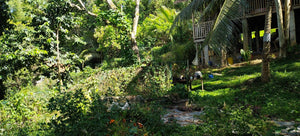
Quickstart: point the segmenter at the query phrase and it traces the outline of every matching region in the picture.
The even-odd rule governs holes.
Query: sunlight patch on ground
[[[227,88],[225,89],[220,89],[213,91],[204,91],[198,90],[200,91],[195,91],[191,92],[192,95],[205,96],[217,96],[224,95],[229,93],[233,93],[234,91],[233,89]]]
[[[207,84],[210,85],[221,85],[228,86],[228,87],[236,85],[244,82],[250,79],[259,77],[261,75],[258,73],[253,73],[255,74],[248,75],[234,76],[230,78],[225,79],[227,78],[224,79],[226,80],[222,79],[224,80],[207,81]]]

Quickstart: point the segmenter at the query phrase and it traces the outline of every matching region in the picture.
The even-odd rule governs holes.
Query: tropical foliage
[[[0,118],[0,135],[272,135],[274,131],[283,129],[274,125],[274,120],[279,120],[299,122],[299,76],[299,46],[292,47],[287,59],[274,60],[270,58],[269,48],[264,49],[263,63],[271,76],[267,76],[269,82],[263,83],[259,80],[264,78],[261,66],[251,61],[252,51],[241,51],[242,58],[248,61],[232,67],[217,69],[191,65],[199,46],[195,46],[193,36],[193,24],[211,20],[215,20],[211,31],[203,42],[217,53],[236,46],[241,32],[237,28],[241,26],[239,10],[241,6],[247,6],[244,0],[189,0],[185,1],[177,0],[90,0],[0,0]],[[169,124],[163,122],[162,118],[174,104],[178,107],[181,100],[187,100],[183,107],[188,110],[201,109],[201,114],[195,116],[199,123],[186,126],[179,126],[173,118],[168,119]],[[201,70],[203,75],[204,89],[202,91],[201,80],[191,80],[195,72]],[[267,26],[271,24],[270,16],[266,21]],[[265,42],[265,47],[269,47],[270,43]]]

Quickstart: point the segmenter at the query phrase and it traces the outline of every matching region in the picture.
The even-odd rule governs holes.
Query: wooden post
[[[248,44],[249,44],[248,48],[249,46],[248,50],[252,50],[253,49],[252,44],[253,46],[252,39],[252,33],[251,28],[250,30],[248,26]],[[248,24],[248,23],[247,22],[247,24]]]
[[[223,67],[227,66],[227,51],[225,49],[221,49],[221,55],[222,53],[221,58],[221,66]]]
[[[244,51],[248,51],[249,49],[249,31],[248,24],[246,16],[246,11],[247,10],[243,9],[243,13],[242,24],[243,38],[243,47]]]
[[[187,88],[188,92],[192,89],[191,85],[191,81],[189,73],[189,68],[190,70],[189,66],[190,68],[189,64],[189,60],[187,58],[187,63],[186,72],[186,76],[187,86],[188,90]]]
[[[202,90],[203,91],[204,91],[203,78],[201,77]]]
[[[246,51],[250,50],[249,49],[249,32],[247,18],[244,17],[242,20],[242,24],[243,34],[243,49]]]
[[[195,27],[194,14],[192,12],[192,16],[193,30],[193,39],[195,42],[196,37],[195,39]]]
[[[294,10],[291,10],[290,13],[290,40],[291,46],[293,46],[297,44],[296,37],[296,32],[295,17]]]
[[[209,59],[208,46],[207,44],[204,48],[204,53],[205,65],[207,65],[208,67]]]
[[[201,52],[201,61],[202,65],[206,64],[204,62],[204,57],[203,48],[201,48],[202,45],[200,45]]]
[[[259,52],[261,52],[259,50],[260,46],[259,42],[260,44],[259,39],[260,41],[260,34],[259,29],[257,26],[255,32],[256,44],[256,49],[257,47],[256,51]]]

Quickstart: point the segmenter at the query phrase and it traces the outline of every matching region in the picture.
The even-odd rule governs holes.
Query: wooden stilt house
[[[260,31],[264,30],[264,19],[267,8],[266,8],[268,0],[247,0],[247,8],[243,10],[243,13],[240,18],[242,20],[242,24],[241,28],[243,35],[243,46],[241,47],[245,50],[249,49],[255,52],[259,53],[262,47],[262,43]],[[213,28],[214,21],[213,19],[202,22],[198,22],[193,15],[193,36],[194,42],[196,46],[204,46],[200,52],[201,56],[201,60],[202,64],[210,65],[210,60],[214,57],[210,56],[209,49],[207,46],[203,45],[203,42],[208,34]],[[290,14],[290,41],[291,45],[296,45],[294,44],[300,43],[300,0],[291,0],[291,5],[292,3]],[[277,24],[275,4],[274,5],[272,24],[272,28],[277,28]],[[240,50],[235,50],[238,52]],[[254,34],[255,40],[253,37]]]

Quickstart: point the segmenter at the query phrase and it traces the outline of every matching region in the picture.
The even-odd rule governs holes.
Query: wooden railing
[[[267,0],[248,0],[248,4],[246,8],[246,11],[245,11],[247,15],[262,13],[266,12]]]
[[[197,24],[194,25],[194,41],[196,42],[200,42],[204,40],[209,32],[210,32],[213,26],[214,22],[214,20],[210,21],[204,22],[203,23]]]
[[[264,13],[268,10],[266,10],[267,3],[268,5],[267,1],[269,0],[248,0],[248,4],[246,8],[246,15],[250,16],[253,15],[259,15],[260,13]],[[291,4],[294,6],[300,6],[300,0],[291,0]],[[273,11],[275,12],[276,10],[274,1],[273,0],[271,1],[273,5]],[[282,3],[284,3],[284,0],[282,0]]]
[[[292,4],[295,6],[300,6],[300,0],[292,0]]]

